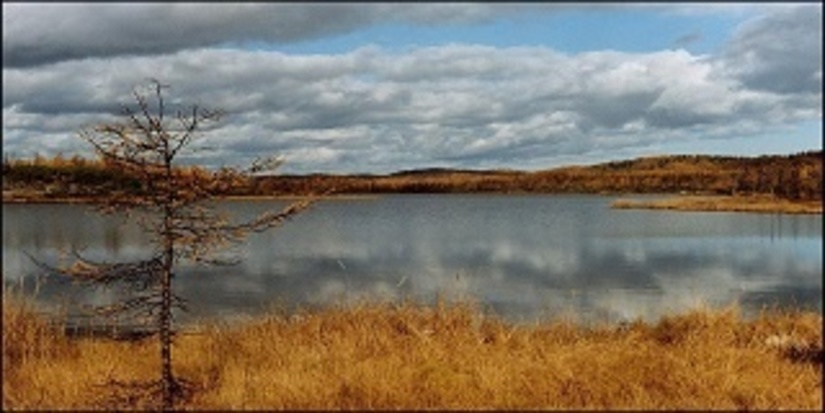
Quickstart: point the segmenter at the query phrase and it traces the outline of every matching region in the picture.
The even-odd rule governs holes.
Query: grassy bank
[[[756,196],[680,196],[654,200],[634,200],[620,199],[613,202],[611,206],[618,209],[655,209],[689,211],[749,212],[756,213],[816,214],[822,214],[823,206],[821,201],[795,201],[762,195]]]
[[[175,371],[194,385],[194,394],[179,407],[190,409],[316,409],[531,408],[554,409],[602,408],[667,409],[819,409],[822,404],[822,316],[806,312],[766,313],[753,320],[742,320],[735,307],[715,310],[701,309],[664,318],[654,324],[637,323],[621,326],[586,327],[562,321],[550,321],[519,327],[485,316],[471,305],[366,304],[284,316],[278,312],[240,326],[205,326],[178,336],[174,349]],[[147,408],[147,396],[111,385],[111,381],[154,380],[157,369],[157,349],[155,341],[127,342],[98,338],[68,338],[56,332],[24,302],[6,299],[3,303],[3,409]]]

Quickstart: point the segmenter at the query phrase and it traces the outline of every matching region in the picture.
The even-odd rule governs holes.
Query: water
[[[190,312],[185,319],[253,315],[273,306],[322,306],[357,299],[388,300],[411,299],[431,303],[437,294],[448,299],[473,299],[487,309],[514,321],[528,321],[561,315],[611,322],[640,318],[649,320],[704,304],[718,306],[738,302],[747,316],[767,306],[791,306],[822,311],[822,216],[763,214],[684,212],[609,209],[613,197],[593,196],[396,195],[372,199],[323,202],[274,231],[252,236],[240,251],[242,263],[231,267],[184,267],[175,280],[177,291],[190,300]],[[145,236],[133,225],[125,225],[116,217],[101,217],[82,205],[3,205],[3,283],[32,286],[38,271],[24,252],[54,264],[75,247],[94,259],[120,260],[140,258],[151,252]],[[78,288],[59,279],[47,278],[39,283],[38,299],[48,303],[99,303],[107,301],[108,292]],[[239,217],[286,204],[277,201],[233,201],[220,204]]]

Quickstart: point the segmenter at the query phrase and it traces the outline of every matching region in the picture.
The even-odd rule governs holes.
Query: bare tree
[[[263,231],[277,226],[290,217],[308,208],[314,201],[309,198],[290,204],[283,210],[266,212],[251,220],[239,223],[233,222],[226,213],[215,210],[209,201],[227,192],[267,166],[278,166],[280,162],[257,162],[247,172],[225,167],[217,171],[196,173],[177,167],[176,161],[183,150],[193,142],[199,129],[205,124],[218,120],[220,113],[194,105],[169,117],[163,91],[169,87],[153,79],[148,90],[133,90],[136,106],[123,108],[123,121],[101,124],[94,129],[81,131],[81,135],[110,168],[138,178],[139,187],[119,188],[95,199],[99,210],[105,213],[123,213],[135,220],[151,237],[153,249],[151,257],[133,262],[95,262],[75,251],[73,265],[50,268],[55,272],[98,285],[125,285],[129,293],[128,298],[97,308],[102,313],[123,315],[146,322],[159,341],[161,366],[160,379],[151,383],[162,396],[161,409],[166,410],[173,408],[177,397],[181,394],[183,381],[175,377],[172,370],[173,308],[185,308],[185,300],[174,292],[173,283],[176,268],[183,262],[209,265],[234,263],[237,259],[220,257],[227,248],[244,240],[250,233]]]

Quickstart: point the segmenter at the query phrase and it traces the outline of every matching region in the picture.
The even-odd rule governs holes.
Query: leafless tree
[[[294,202],[282,210],[266,212],[249,221],[236,223],[210,202],[268,166],[280,166],[280,161],[271,162],[257,161],[250,170],[242,171],[235,168],[222,168],[216,171],[193,173],[191,169],[179,168],[176,162],[183,150],[191,144],[202,126],[218,120],[221,113],[194,105],[169,116],[163,92],[169,87],[153,79],[147,89],[134,89],[133,94],[136,105],[124,107],[122,121],[102,124],[81,132],[81,137],[86,140],[109,167],[137,178],[140,183],[139,187],[121,188],[98,197],[95,204],[103,213],[122,213],[134,220],[149,234],[154,249],[150,257],[132,262],[103,262],[91,260],[76,252],[72,264],[60,267],[51,267],[52,271],[97,285],[124,285],[129,294],[125,299],[97,308],[102,313],[125,315],[147,322],[152,333],[157,335],[160,346],[161,373],[158,381],[150,383],[162,397],[161,406],[163,410],[171,410],[183,390],[181,381],[172,371],[173,308],[185,308],[185,300],[174,292],[173,283],[176,268],[183,262],[209,265],[234,263],[236,259],[221,257],[229,247],[242,241],[250,234],[276,227],[292,216],[306,209],[314,202],[314,197]]]

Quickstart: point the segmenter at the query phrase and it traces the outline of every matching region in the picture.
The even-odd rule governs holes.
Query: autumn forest
[[[340,175],[322,174],[300,175],[274,175],[245,178],[240,177],[225,189],[226,196],[274,196],[328,193],[339,194],[413,193],[678,193],[727,195],[768,194],[788,200],[822,200],[822,150],[788,155],[768,155],[750,158],[697,155],[660,156],[605,163],[591,166],[572,166],[539,171],[430,169],[404,171],[386,175]],[[92,160],[78,156],[67,158],[60,155],[52,158],[37,156],[32,159],[3,159],[3,193],[25,198],[52,199],[81,198],[117,192],[140,191],[140,180],[102,160]],[[192,166],[178,168],[179,175],[203,179],[222,172]]]

